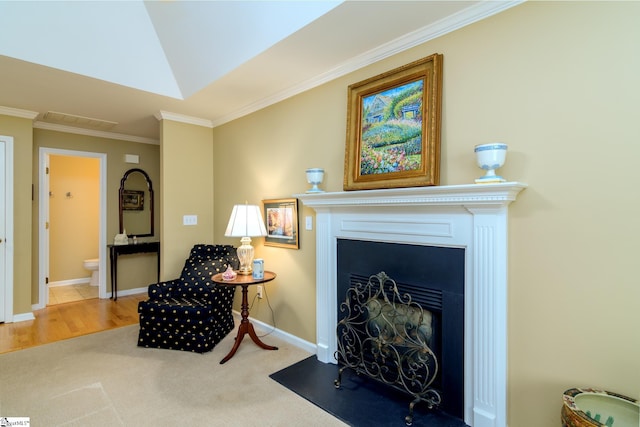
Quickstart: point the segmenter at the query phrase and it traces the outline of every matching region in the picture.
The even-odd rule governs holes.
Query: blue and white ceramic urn
[[[307,193],[322,193],[323,191],[317,186],[322,183],[324,175],[324,169],[320,168],[310,168],[306,170],[306,174],[307,182],[313,185],[311,189],[307,190]]]
[[[475,180],[476,183],[492,183],[503,182],[507,181],[503,177],[496,175],[495,170],[503,166],[505,162],[508,145],[504,143],[496,142],[495,143],[491,143],[476,145],[474,150],[478,166],[486,172],[485,175]]]

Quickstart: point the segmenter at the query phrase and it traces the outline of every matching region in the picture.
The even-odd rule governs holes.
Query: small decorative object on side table
[[[229,265],[227,269],[224,273],[223,272],[221,276],[224,281],[231,281],[236,279],[237,275],[237,273],[233,271],[232,267],[230,266]]]
[[[268,350],[278,350],[278,347],[268,345],[263,343],[256,334],[253,326],[249,320],[248,287],[251,285],[255,285],[271,281],[276,277],[276,273],[269,271],[264,271],[264,276],[260,279],[255,279],[250,275],[238,275],[234,280],[228,280],[223,277],[224,272],[212,276],[212,281],[218,285],[229,286],[242,286],[241,320],[234,345],[231,351],[221,360],[220,364],[223,364],[233,357],[245,335],[248,334],[257,345],[262,348]]]

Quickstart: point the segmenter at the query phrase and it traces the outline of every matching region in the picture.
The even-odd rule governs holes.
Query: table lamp
[[[241,245],[237,250],[237,254],[240,261],[240,268],[237,273],[243,275],[248,275],[252,274],[252,266],[254,255],[254,249],[251,245],[251,237],[263,236],[267,235],[266,229],[259,206],[246,204],[244,205],[235,205],[232,211],[226,231],[224,236],[231,237],[241,237]]]

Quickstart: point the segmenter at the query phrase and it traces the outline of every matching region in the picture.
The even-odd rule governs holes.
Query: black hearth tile
[[[282,385],[348,424],[355,427],[384,426],[405,426],[405,417],[409,412],[410,396],[383,384],[358,375],[349,370],[344,371],[340,390],[333,386],[338,374],[338,367],[333,364],[325,364],[317,360],[316,356],[312,356],[269,376]],[[430,411],[424,402],[420,402],[414,408],[413,427],[467,427],[463,421],[435,410]]]

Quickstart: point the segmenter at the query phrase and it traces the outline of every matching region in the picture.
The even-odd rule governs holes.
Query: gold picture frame
[[[439,185],[440,171],[440,148],[443,54],[434,54],[427,57],[352,85],[348,87],[347,124],[344,177],[344,190],[358,190]]]
[[[122,190],[122,210],[134,210],[139,211],[144,210],[144,191],[130,190]]]
[[[265,238],[265,246],[273,246],[294,249],[299,249],[298,216],[297,198],[288,198],[286,199],[275,199],[263,200],[264,217],[267,230],[267,234]]]

